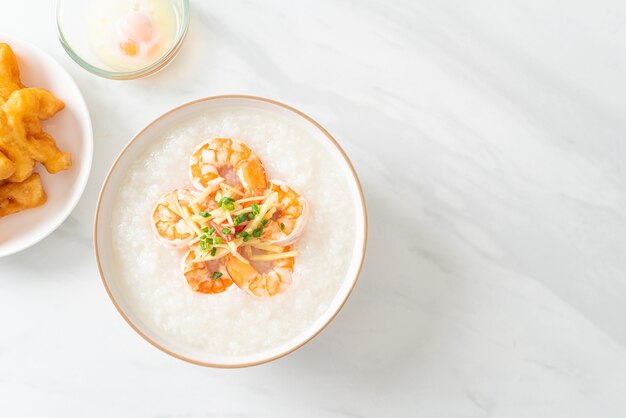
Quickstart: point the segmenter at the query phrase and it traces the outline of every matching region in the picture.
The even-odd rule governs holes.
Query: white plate
[[[364,199],[358,179],[350,162],[335,140],[320,125],[304,114],[288,106],[271,100],[248,96],[220,96],[203,99],[185,104],[157,118],[132,139],[117,158],[108,174],[99,197],[94,226],[94,246],[99,270],[107,291],[110,297],[120,313],[134,330],[154,346],[178,358],[197,364],[215,367],[243,367],[267,362],[290,353],[304,344],[320,332],[335,316],[344,304],[356,282],[364,258],[367,232],[367,226]],[[211,355],[164,337],[159,330],[144,323],[135,309],[125,296],[121,279],[121,272],[117,271],[113,256],[111,230],[113,206],[120,186],[133,162],[144,155],[152,141],[163,139],[163,133],[180,126],[192,118],[212,112],[212,111],[245,109],[269,111],[310,133],[312,138],[325,144],[337,157],[341,169],[350,180],[351,196],[356,208],[356,239],[350,264],[342,284],[329,307],[310,327],[292,339],[278,346],[258,352],[235,357]]]
[[[52,57],[30,44],[7,36],[0,35],[0,42],[9,44],[17,57],[23,84],[29,87],[46,88],[65,103],[65,108],[51,119],[42,123],[44,129],[54,137],[60,150],[72,153],[72,168],[53,175],[49,174],[39,163],[34,170],[40,174],[44,188],[48,196],[47,202],[42,206],[0,218],[0,257],[12,254],[34,245],[55,230],[70,214],[76,205],[86,185],[92,161],[93,141],[91,121],[86,104],[76,84],[70,76]]]

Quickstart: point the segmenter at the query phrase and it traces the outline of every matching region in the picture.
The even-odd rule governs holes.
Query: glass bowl
[[[73,0],[56,0],[56,22],[58,37],[63,47],[70,57],[83,68],[92,73],[105,78],[121,80],[136,79],[156,73],[169,64],[177,54],[188,30],[189,22],[189,0],[101,0],[95,1]],[[171,9],[167,12],[173,14],[168,19],[174,18],[170,29],[172,33],[171,38],[162,45],[163,52],[155,59],[143,65],[137,64],[136,68],[125,68],[106,62],[96,51],[92,37],[93,31],[101,22],[103,16],[114,8],[129,7],[134,4],[154,4],[156,3]],[[102,33],[101,39],[105,38],[107,34]]]

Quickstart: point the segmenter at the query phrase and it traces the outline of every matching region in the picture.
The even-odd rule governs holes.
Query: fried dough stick
[[[5,154],[0,151],[0,181],[5,179],[11,176],[15,171],[15,165]]]
[[[15,55],[7,43],[0,43],[0,101],[6,101],[11,94],[12,93],[17,90],[23,88],[23,86],[20,80],[20,76],[19,67]]]
[[[0,217],[6,216],[19,211],[43,205],[47,201],[47,196],[41,183],[40,177],[36,172],[27,179],[20,183],[5,183],[0,186]]]
[[[17,165],[15,171],[6,181],[17,182],[22,181],[32,173],[36,161],[41,162],[51,174],[71,167],[71,154],[62,152],[58,149],[52,137],[41,129],[40,119],[46,120],[51,117],[64,107],[63,102],[58,99],[45,89],[25,88],[14,92],[0,108],[0,150]]]

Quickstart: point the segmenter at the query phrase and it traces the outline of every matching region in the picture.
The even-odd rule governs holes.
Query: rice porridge
[[[247,354],[274,347],[291,339],[304,331],[327,310],[342,284],[350,264],[356,240],[356,208],[350,192],[350,178],[341,167],[342,161],[331,145],[312,140],[308,132],[278,115],[259,109],[234,109],[208,112],[202,116],[193,118],[152,143],[146,153],[134,162],[121,184],[113,207],[111,228],[114,260],[120,275],[118,279],[124,296],[133,307],[141,320],[167,338],[210,354],[233,355]],[[190,154],[204,141],[215,136],[237,139],[247,144],[262,161],[268,179],[279,179],[294,186],[308,201],[308,221],[301,236],[292,246],[297,252],[291,285],[286,291],[268,298],[255,298],[232,286],[222,293],[205,294],[192,291],[182,274],[180,250],[169,249],[157,243],[153,234],[150,215],[160,197],[172,189],[191,186],[188,167]]]

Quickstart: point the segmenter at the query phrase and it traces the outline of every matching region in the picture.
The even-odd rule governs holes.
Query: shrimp
[[[225,266],[227,271],[231,278],[239,288],[251,295],[261,298],[270,297],[283,292],[289,287],[292,281],[292,275],[294,267],[294,257],[293,255],[275,260],[267,261],[254,261],[255,256],[249,257],[252,261],[248,264],[229,254]],[[284,247],[280,250],[283,253],[291,252],[291,247]],[[244,248],[250,251],[250,246]]]
[[[287,245],[292,243],[299,238],[303,231],[308,218],[308,204],[304,197],[290,186],[284,182],[279,180],[270,180],[270,192],[277,192],[277,208],[272,217],[272,221],[264,228],[263,238],[265,241],[279,245]]]
[[[223,178],[226,184],[237,189],[241,187],[250,195],[261,194],[267,187],[267,180],[261,160],[244,143],[228,138],[212,138],[202,143],[193,153],[190,160],[190,177],[194,186],[199,189],[205,189],[210,182],[218,178]]]
[[[183,274],[189,286],[195,291],[200,293],[211,294],[220,293],[225,291],[232,285],[233,281],[229,278],[225,268],[224,259],[195,262],[197,257],[196,253],[197,249],[193,248],[188,251],[183,260]]]
[[[188,188],[181,188],[167,193],[159,199],[152,213],[152,228],[156,239],[168,248],[177,249],[184,248],[192,239],[194,235],[194,231],[181,216],[180,210],[182,206],[187,206],[195,199],[197,192]]]

